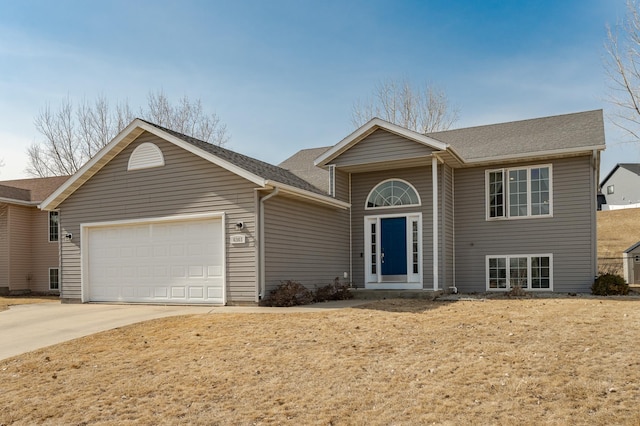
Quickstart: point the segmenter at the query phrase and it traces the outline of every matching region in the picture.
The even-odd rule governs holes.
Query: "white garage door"
[[[84,278],[88,280],[85,287],[89,301],[173,303],[205,303],[224,304],[224,243],[222,233],[222,220],[218,218],[172,222],[161,222],[88,228],[87,237],[83,249],[89,250],[85,261],[88,271]]]

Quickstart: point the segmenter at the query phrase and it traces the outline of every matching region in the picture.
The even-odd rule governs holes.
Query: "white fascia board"
[[[176,137],[156,127],[143,122],[142,121],[140,127],[145,130],[182,148],[235,174],[244,178],[259,186],[264,187],[266,183],[265,179],[214,155]]]
[[[571,154],[586,153],[591,154],[595,150],[605,150],[605,145],[596,145],[598,146],[582,147],[570,148],[558,150],[551,150],[517,154],[500,156],[479,158],[471,160],[464,160],[463,164],[471,165],[495,162],[502,162],[512,160],[526,160],[527,158],[540,157],[551,157],[549,158]]]
[[[314,162],[315,165],[321,167],[325,165],[340,154],[359,142],[361,140],[378,129],[382,129],[414,141],[439,150],[447,150],[450,145],[427,136],[386,121],[379,118],[374,118],[343,139],[319,157]]]
[[[313,201],[329,205],[343,209],[347,209],[351,207],[351,203],[344,202],[333,198],[329,196],[326,196],[309,191],[298,188],[275,181],[266,181],[266,185],[278,188],[283,193],[288,193]]]
[[[0,203],[15,204],[15,205],[28,206],[38,206],[38,202],[32,202],[21,200],[12,199],[8,198],[0,197]]]
[[[124,129],[117,135],[95,155],[86,163],[63,184],[40,204],[39,208],[43,210],[54,210],[60,202],[64,201],[64,198],[58,202],[55,206],[51,206],[52,202],[76,182],[85,176],[86,173],[90,170],[105,156],[127,136],[144,122],[136,118]]]

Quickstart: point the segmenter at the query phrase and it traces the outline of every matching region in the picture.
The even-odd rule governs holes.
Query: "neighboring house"
[[[137,119],[40,205],[45,211],[59,210],[62,238],[61,298],[65,301],[120,301],[166,303],[256,303],[283,280],[296,280],[307,286],[324,285],[341,276],[358,288],[473,292],[506,291],[516,286],[535,291],[588,292],[596,272],[596,199],[600,150],[605,148],[602,110],[441,132],[423,135],[375,118],[332,147],[301,151],[277,167]]]
[[[4,181],[0,181],[0,294],[22,294],[26,293],[59,294],[59,232],[57,212],[45,212],[38,209],[38,204],[48,196],[69,177],[53,177]]]
[[[602,192],[606,199],[606,203],[609,207],[614,206],[634,204],[640,204],[640,164],[636,163],[618,163],[612,170],[602,181],[600,185]]]

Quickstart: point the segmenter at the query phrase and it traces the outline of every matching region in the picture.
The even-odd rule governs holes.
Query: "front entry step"
[[[357,289],[351,289],[355,299],[366,300],[378,300],[399,298],[410,299],[429,299],[434,300],[445,292],[441,290],[436,291],[430,290],[381,290],[363,289],[359,288]]]

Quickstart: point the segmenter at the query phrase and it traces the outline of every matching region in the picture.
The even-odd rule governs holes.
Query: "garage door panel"
[[[222,239],[222,219],[207,219],[181,222],[155,223],[89,228],[85,246],[87,250],[88,282],[85,287],[89,293],[89,300],[98,301],[153,302],[172,303],[224,303],[224,280],[222,275],[224,258],[224,245]]]

